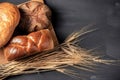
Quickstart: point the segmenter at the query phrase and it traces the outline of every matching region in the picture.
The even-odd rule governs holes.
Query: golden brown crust
[[[18,34],[13,33],[15,34],[14,35],[10,42],[11,43],[9,43],[5,46],[4,51],[5,58],[2,58],[6,61],[9,60],[13,60],[18,59],[22,57],[24,57],[28,55],[36,53],[37,50],[38,52],[50,49],[51,49],[58,44],[57,38],[54,31],[51,21],[47,21],[47,25],[46,28],[49,29],[49,33],[51,34],[46,35],[48,33],[43,32],[43,34],[44,34],[47,36],[51,35],[49,36],[52,37],[52,41],[51,39],[48,40],[48,38],[42,35],[43,37],[44,38],[40,38],[42,32],[41,30],[41,33],[38,33],[39,31],[36,30],[35,32],[30,31],[30,32],[33,32],[29,34],[29,35],[25,33],[25,35],[20,29],[20,33],[21,31],[22,33],[23,34],[19,33],[19,29],[18,32]],[[43,14],[45,15],[41,17],[44,18],[45,18],[49,20],[49,16],[50,16],[51,16],[51,12],[48,7],[45,6],[43,2],[42,3],[40,2],[36,2],[41,4],[37,4],[36,7],[40,6],[44,6],[42,7],[44,11],[46,9],[47,11]],[[19,43],[15,43],[12,41],[16,39],[15,38],[23,41],[21,42],[18,44]],[[35,46],[38,45],[38,42],[35,41],[39,41],[42,43],[40,44],[45,44],[42,46],[42,45],[41,45],[37,47]],[[32,2],[30,1],[23,3],[19,5],[19,7],[29,2]],[[16,51],[11,49],[16,48],[18,52],[17,53],[13,53]],[[48,45],[50,46],[46,46],[48,47],[44,46],[45,45],[46,45],[47,42],[51,43]],[[29,44],[29,47],[26,48],[25,46],[27,46],[27,44]],[[20,26],[24,28],[25,27],[27,26]],[[44,1],[42,0],[37,0],[39,1]],[[41,50],[38,50],[38,48],[40,49],[41,47]],[[13,52],[8,52],[11,50]],[[47,48],[45,50],[45,47]],[[24,36],[19,36],[22,35]],[[32,5],[31,3],[30,5]],[[25,9],[24,7],[23,9]],[[47,14],[49,13],[49,15]],[[22,15],[21,17],[23,17]],[[18,28],[18,26],[16,27]],[[43,29],[44,29],[43,27],[42,31]],[[34,29],[32,30],[34,31]],[[15,31],[17,31],[16,29]],[[26,43],[27,41],[28,43]],[[31,37],[33,38],[30,38]]]
[[[54,48],[54,45],[52,37],[50,31],[48,29],[45,29],[38,31],[30,33],[31,34],[24,36],[26,35],[20,36],[13,37],[13,38],[10,42],[4,49],[4,54],[6,59],[9,60],[13,60],[23,57],[28,56],[37,52],[39,52],[52,49]]]
[[[6,2],[2,3],[0,3],[0,48],[4,46],[10,39],[14,31],[14,30],[18,24],[20,19],[20,14],[18,9],[17,6],[14,5],[10,3]]]

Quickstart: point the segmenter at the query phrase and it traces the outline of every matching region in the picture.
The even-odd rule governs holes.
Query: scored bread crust
[[[49,50],[54,48],[54,45],[52,37],[50,31],[48,29],[44,29],[42,30],[38,30],[40,31],[33,32],[27,35],[21,36],[19,36],[13,37],[9,44],[4,48],[4,54],[6,59],[9,60],[13,60],[18,59],[22,57],[29,56],[38,52]]]
[[[54,46],[55,46],[59,44],[53,26],[52,26],[52,23],[50,22],[49,26],[46,28],[49,29],[50,32],[54,43]],[[1,49],[1,51],[0,51],[0,64],[3,64],[9,62],[4,58],[4,56],[3,56],[3,50]],[[31,1],[40,1],[40,2],[44,3],[44,1],[43,0],[31,0]],[[19,7],[21,4],[17,5]],[[27,2],[22,3],[23,4]],[[28,2],[28,1],[27,1]]]

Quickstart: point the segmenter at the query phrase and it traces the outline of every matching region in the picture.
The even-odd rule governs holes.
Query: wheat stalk
[[[85,32],[84,33],[85,28],[83,29],[81,29],[81,31],[76,32],[71,35],[67,38],[66,38],[65,42],[59,45],[52,50],[51,50],[44,52],[38,53],[34,55],[22,59],[17,61],[12,61],[6,64],[2,65],[0,65],[0,80],[2,80],[9,76],[24,74],[39,72],[44,71],[55,70],[62,73],[69,75],[70,74],[75,77],[77,74],[76,75],[73,71],[65,69],[66,67],[71,66],[75,68],[77,68],[81,70],[92,71],[94,71],[93,66],[94,66],[98,65],[96,63],[110,64],[111,63],[115,62],[115,60],[105,60],[101,59],[101,57],[97,55],[92,54],[87,50],[84,49],[80,47],[76,44],[76,41],[78,41],[78,38],[85,34],[94,31],[92,30],[88,30]]]

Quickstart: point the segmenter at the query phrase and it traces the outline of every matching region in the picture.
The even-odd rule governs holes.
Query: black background
[[[98,52],[102,53],[106,55],[106,54],[110,57],[116,59],[120,59],[120,0],[45,0],[45,2],[51,9],[53,13],[52,19],[53,25],[59,41],[61,43],[68,35],[74,31],[79,30],[86,25],[95,24],[95,25],[90,28],[97,28],[98,30],[88,35],[87,36],[80,44],[83,47],[89,49],[97,47],[101,47],[98,50]],[[75,79],[57,72],[53,71],[52,72],[40,73],[26,75],[22,75],[9,78],[8,80],[75,80]],[[120,66],[109,66],[109,69],[108,67],[101,69],[104,71],[99,71],[95,73],[99,73],[102,72],[99,75],[90,73],[85,75],[89,75],[90,76],[85,79],[88,80],[120,80]],[[0,0],[0,2],[7,1],[7,2],[11,2],[17,4],[21,3],[28,0]]]

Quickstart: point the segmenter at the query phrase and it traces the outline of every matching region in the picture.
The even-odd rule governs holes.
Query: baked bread
[[[20,13],[17,7],[18,6],[16,6],[13,4],[6,2],[2,2],[4,3],[0,3],[0,48],[4,46],[10,39],[15,29],[19,22],[20,18]]]
[[[43,0],[31,0],[29,1],[28,1],[24,3],[18,5],[18,7],[20,11],[21,17],[20,22],[16,30],[14,31],[16,32],[15,35],[20,35],[24,34],[22,35],[26,34],[26,35],[30,33],[31,32],[37,31],[43,29],[49,29],[52,35],[53,40],[55,44],[54,44],[55,46],[58,45],[58,41],[56,35],[54,31],[54,29],[51,22],[51,11],[47,5],[46,6]]]
[[[47,50],[53,49],[54,47],[54,43],[50,32],[49,29],[44,29],[39,31],[38,31],[30,33],[31,34],[24,36],[26,35],[21,36],[17,36],[13,38],[10,42],[4,49],[4,55],[7,60],[14,60],[22,57],[31,55],[35,53]]]
[[[50,9],[42,2],[34,1],[30,1],[23,3],[19,5],[18,6],[18,7],[20,11],[21,17],[21,19],[18,26],[16,28],[15,32],[19,31],[17,32],[20,34],[16,34],[14,33],[13,39],[12,37],[10,41],[4,48],[4,56],[6,61],[16,60],[26,56],[33,55],[35,53],[52,49],[58,44],[57,38],[54,31],[51,21],[50,22],[51,13]],[[29,5],[29,9],[28,7]],[[19,33],[20,32],[22,33]]]
[[[50,10],[44,3],[36,1],[29,1],[27,2],[22,4],[18,7],[20,11],[21,15],[21,17],[20,22],[18,26],[19,30],[23,32],[28,33],[35,31],[39,31],[38,30],[49,28],[48,27],[50,24],[51,11]]]

